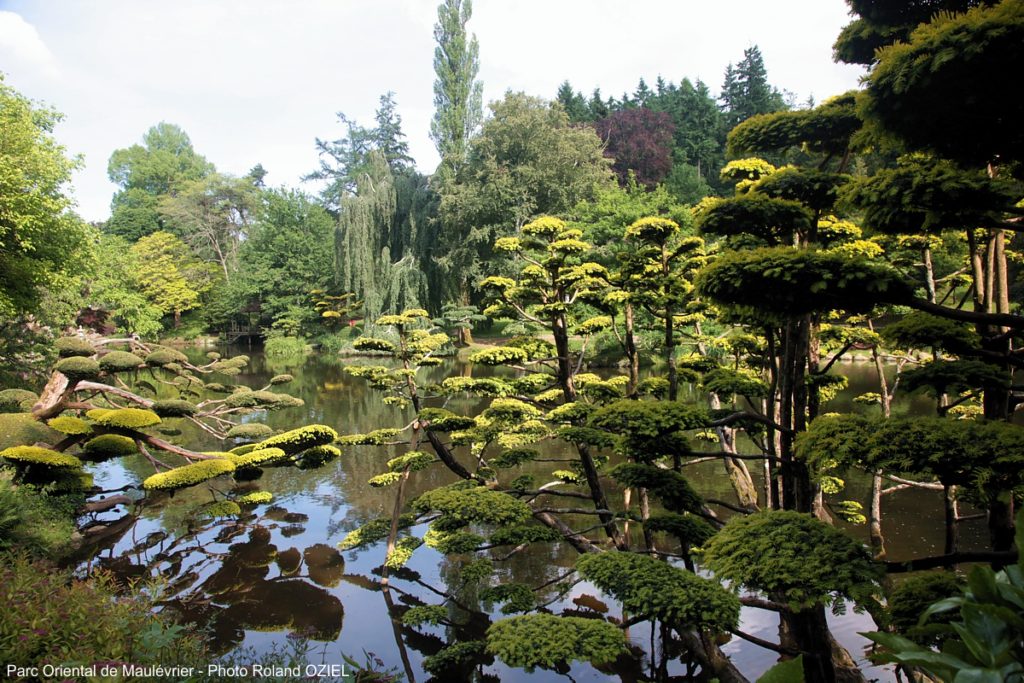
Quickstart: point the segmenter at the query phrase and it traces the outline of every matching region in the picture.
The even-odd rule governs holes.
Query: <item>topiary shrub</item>
[[[301,469],[315,469],[341,456],[341,450],[335,446],[327,444],[313,447],[302,452],[296,456],[297,460],[297,466]]]
[[[609,663],[626,652],[626,640],[622,631],[616,626],[605,621],[578,617],[563,617],[547,614],[532,614],[514,617],[496,622],[489,627],[487,633],[486,650],[511,666],[525,668],[528,672],[537,667],[552,669],[563,666],[573,661],[583,661],[599,664]]]
[[[72,416],[58,416],[47,421],[47,425],[52,429],[67,435],[83,435],[91,433],[92,429],[88,422],[80,418]]]
[[[690,513],[680,514],[665,513],[651,517],[644,522],[644,527],[649,530],[671,534],[677,538],[683,543],[692,546],[703,546],[717,531],[713,526],[702,518]]]
[[[279,385],[286,384],[292,382],[294,378],[291,374],[279,374],[271,378],[270,383],[272,385]]]
[[[29,412],[32,405],[39,399],[38,395],[33,392],[22,389],[5,389],[0,392],[0,413],[16,413]]]
[[[31,413],[0,413],[0,449],[14,446],[39,442],[54,443],[61,439],[61,434],[51,429],[45,424],[35,419]]]
[[[609,470],[610,476],[625,486],[648,489],[651,494],[659,498],[666,509],[679,513],[685,512],[698,513],[703,510],[703,500],[684,476],[676,472],[659,468],[655,466],[635,463],[623,463]]]
[[[152,410],[160,417],[184,417],[194,415],[197,410],[196,405],[188,401],[177,399],[156,400],[151,406]]]
[[[109,373],[113,373],[122,372],[135,369],[144,364],[144,360],[133,353],[125,351],[111,351],[100,357],[99,362],[100,368]]]
[[[1,457],[17,465],[26,466],[41,466],[54,469],[77,469],[82,467],[81,461],[77,458],[68,454],[41,447],[23,445],[7,448],[0,452]]]
[[[680,627],[726,631],[736,627],[739,621],[740,605],[738,598],[719,583],[645,555],[622,552],[604,552],[583,555],[578,558],[576,566],[582,576],[620,601],[626,611]]]
[[[522,363],[529,360],[529,352],[524,349],[514,347],[498,346],[481,350],[474,353],[469,356],[470,362],[485,365],[493,366],[512,363]]]
[[[239,505],[248,506],[252,506],[270,503],[274,498],[273,494],[267,491],[255,491],[239,497],[235,499]]]
[[[96,379],[102,370],[100,364],[94,359],[88,357],[78,356],[73,356],[59,360],[53,368],[73,381]]]
[[[235,516],[241,514],[241,507],[237,502],[229,500],[224,500],[211,503],[201,507],[197,512],[198,517],[214,518]]]
[[[809,515],[791,511],[764,511],[750,515],[733,517],[704,547],[703,562],[718,576],[783,599],[795,610],[832,602],[835,595],[842,595],[861,605],[874,598],[884,571],[883,566],[873,561],[867,548],[831,525],[826,524]]]
[[[53,347],[61,358],[80,356],[85,357],[95,355],[97,351],[93,345],[81,337],[73,337],[69,336],[56,339],[53,343]]]
[[[265,447],[253,450],[243,455],[228,454],[238,469],[270,466],[290,461],[291,456],[286,454],[284,450],[274,447]]]
[[[165,347],[161,347],[154,350],[146,356],[144,361],[146,365],[153,367],[162,367],[171,364],[184,364],[189,362],[187,356],[179,351]]]
[[[194,463],[175,468],[165,472],[152,475],[143,481],[143,488],[147,490],[159,490],[172,491],[194,485],[234,471],[236,467],[233,461],[218,458]]]
[[[449,432],[463,430],[473,427],[476,423],[474,418],[459,415],[443,408],[423,408],[419,414],[419,419],[423,422],[427,423],[426,427],[427,431]]]
[[[229,438],[237,438],[251,440],[263,439],[273,434],[274,430],[267,425],[260,423],[245,423],[235,425],[229,429],[226,435]]]
[[[280,448],[289,454],[295,454],[313,447],[330,444],[336,440],[338,435],[335,430],[325,425],[315,424],[288,431],[265,440],[260,444],[261,448],[268,448],[273,447]]]
[[[83,453],[88,461],[99,462],[117,457],[131,455],[139,451],[137,446],[131,438],[117,434],[104,434],[91,439],[83,445]]]
[[[140,429],[162,423],[160,418],[154,411],[135,408],[123,408],[106,411],[101,414],[90,412],[86,414],[102,426],[121,429],[134,430]]]
[[[441,512],[443,516],[434,523],[439,529],[450,531],[474,523],[501,525],[521,524],[532,517],[531,508],[525,503],[507,494],[482,487],[464,488],[464,483],[460,482],[455,485],[438,488],[427,492],[418,497],[412,504],[413,509],[421,513],[432,511]]]

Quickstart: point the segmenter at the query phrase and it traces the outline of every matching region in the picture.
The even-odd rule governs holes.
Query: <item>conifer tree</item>
[[[452,174],[457,177],[467,159],[470,139],[482,121],[482,82],[476,79],[479,71],[479,48],[476,37],[467,35],[466,26],[472,15],[472,0],[445,0],[438,7],[438,21],[434,27],[435,42],[434,67],[436,78],[434,85],[434,103],[435,111],[430,133],[441,157],[442,175]]]

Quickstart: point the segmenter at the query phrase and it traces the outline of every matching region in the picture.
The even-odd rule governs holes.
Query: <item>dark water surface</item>
[[[390,591],[381,591],[379,570],[384,558],[383,543],[355,552],[338,552],[337,545],[347,532],[370,520],[391,515],[394,490],[370,488],[366,480],[386,469],[385,461],[403,452],[395,448],[357,447],[345,450],[341,459],[316,470],[268,469],[260,481],[245,485],[272,491],[275,500],[237,518],[197,518],[195,507],[223,497],[236,484],[225,480],[179,492],[173,497],[156,496],[124,533],[83,566],[106,567],[120,577],[162,576],[165,609],[174,610],[208,631],[219,653],[243,646],[264,652],[287,643],[289,634],[309,637],[317,660],[340,665],[343,652],[362,661],[364,651],[376,654],[389,667],[412,672],[416,681],[430,680],[420,662],[452,640],[482,639],[489,621],[502,615],[476,598],[474,591],[460,587],[459,570],[464,558],[448,558],[423,545],[392,581]],[[313,356],[306,359],[276,360],[254,353],[247,371],[233,378],[212,376],[210,380],[261,387],[275,374],[291,373],[295,381],[279,388],[306,401],[303,407],[245,416],[281,429],[312,423],[327,424],[343,434],[408,424],[413,413],[382,404],[382,394],[343,372],[343,360]],[[886,498],[884,526],[890,560],[935,554],[942,551],[942,511],[939,493],[912,489]],[[574,563],[576,552],[565,543],[545,544],[496,563],[495,581],[538,584],[561,575]],[[450,617],[460,627],[424,626],[414,631],[400,625],[400,615],[410,606],[441,603],[437,590],[454,593],[484,615],[452,610]],[[586,583],[578,583],[562,599],[554,592],[538,597],[554,611],[582,610],[621,616],[621,609]],[[109,490],[140,481],[154,471],[147,461],[138,456],[98,466],[95,483]],[[874,368],[863,362],[841,366],[851,386],[825,408],[830,411],[866,410],[852,403],[852,396],[877,389]],[[776,654],[736,638],[722,648],[752,681],[775,662]],[[720,461],[686,467],[686,475],[708,498],[735,499]],[[868,642],[856,633],[875,629],[870,617],[849,611],[830,618],[835,636],[858,658]],[[603,672],[579,663],[570,672],[574,681],[635,680],[650,668],[650,661],[633,661]],[[777,620],[771,612],[744,608],[742,630],[768,640],[777,641]],[[412,475],[406,500],[455,478],[438,465]],[[555,672],[539,670],[531,674],[495,662],[484,669],[504,681],[569,680]],[[187,444],[200,450],[224,450],[233,446],[197,430],[186,430]],[[452,363],[431,370],[434,382],[454,373],[493,374],[495,370]],[[857,499],[866,507],[870,481],[853,478],[840,498]],[[983,541],[983,521],[965,523],[961,533],[966,550]],[[650,655],[651,631],[646,624],[629,629],[630,642]],[[901,402],[897,411],[931,412],[928,399],[912,397]],[[890,670],[864,666],[869,679],[894,680]],[[447,406],[457,412],[473,410],[476,400],[458,399]],[[866,539],[866,526],[846,526],[853,535]],[[668,668],[673,675],[686,673],[677,659]],[[509,550],[491,550],[493,560]],[[593,524],[581,518],[576,529]]]

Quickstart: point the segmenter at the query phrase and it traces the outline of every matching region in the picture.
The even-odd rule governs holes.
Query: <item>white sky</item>
[[[8,84],[32,99],[45,102],[67,115],[56,135],[71,153],[84,155],[85,166],[73,179],[79,212],[88,220],[106,220],[114,188],[105,175],[111,151],[140,142],[147,128],[163,120],[178,125],[188,133],[196,150],[223,172],[240,175],[259,162],[268,170],[267,184],[297,186],[300,176],[317,167],[314,137],[334,139],[342,132],[334,114],[340,110],[368,126],[381,94],[393,89],[412,154],[423,172],[432,172],[438,158],[428,134],[433,105],[433,25],[439,0],[11,0],[0,0],[0,65]],[[565,78],[586,94],[600,86],[605,97],[633,91],[641,75],[652,87],[658,74],[671,81],[703,79],[717,96],[726,64],[740,61],[744,49],[755,43],[761,48],[772,85],[794,92],[800,101],[813,94],[817,101],[855,87],[863,70],[831,62],[831,43],[849,17],[843,0],[703,0],[476,0],[469,30],[478,35],[485,102],[499,98],[508,88],[551,99]]]

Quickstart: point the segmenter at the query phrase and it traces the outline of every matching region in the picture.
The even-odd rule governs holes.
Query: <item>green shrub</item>
[[[5,389],[0,392],[0,413],[16,413],[27,412],[38,399],[38,395],[33,392],[22,389]]]
[[[0,471],[0,549],[16,548],[34,555],[53,557],[60,556],[69,548],[74,530],[74,511],[80,501],[80,496],[60,496],[43,494],[31,486],[14,484],[12,473],[8,471]],[[0,651],[4,647],[0,640]]]
[[[305,355],[310,348],[305,339],[300,337],[284,336],[272,336],[267,338],[264,347],[265,355],[273,357]]]
[[[74,381],[95,379],[100,374],[101,368],[99,363],[92,358],[79,356],[74,356],[59,360],[53,368]]]
[[[174,490],[194,485],[234,471],[236,467],[234,463],[226,459],[211,459],[175,468],[162,473],[154,474],[143,481],[143,488],[147,490]]]
[[[156,400],[152,406],[152,410],[160,417],[182,417],[194,415],[197,409],[195,405],[188,401],[178,399]]]
[[[89,411],[87,415],[103,426],[134,430],[159,424],[162,419],[154,412],[149,410],[134,408],[121,408],[100,413],[96,411]]]
[[[87,356],[91,356],[95,354],[96,350],[91,343],[79,337],[62,337],[55,340],[52,347],[57,351],[60,357]]]
[[[105,371],[111,373],[121,372],[135,369],[144,364],[143,359],[133,353],[125,351],[111,351],[104,355],[99,360],[99,366]]]
[[[131,438],[116,434],[102,434],[84,443],[83,452],[88,461],[99,462],[109,459],[133,454],[139,451],[135,443]]]

